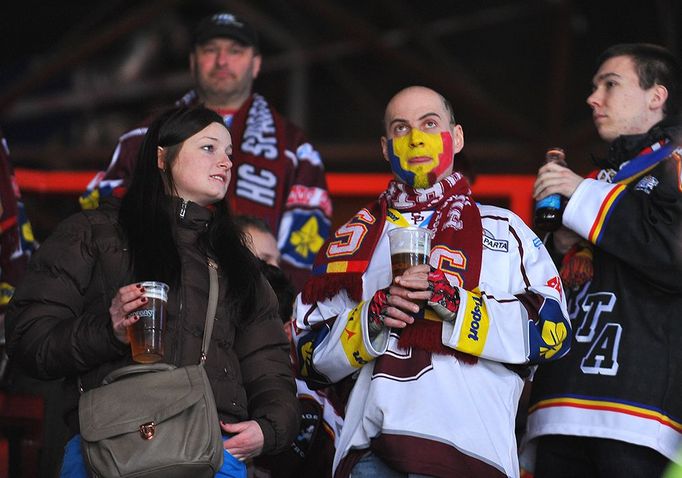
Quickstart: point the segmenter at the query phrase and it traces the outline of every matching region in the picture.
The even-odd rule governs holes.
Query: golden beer
[[[138,321],[128,328],[127,331],[132,351],[133,360],[140,363],[152,363],[160,361],[163,357],[164,350],[162,337],[164,332],[167,314],[166,305],[165,301],[155,298],[151,298],[147,300],[149,305],[137,310],[131,314],[139,317]]]
[[[413,266],[428,263],[428,257],[426,254],[411,252],[400,252],[391,256],[392,273],[394,278],[404,273],[404,271]]]
[[[144,306],[130,313],[128,317],[136,316],[140,318],[133,324],[127,328],[127,333],[131,347],[133,360],[140,363],[153,363],[162,360],[164,352],[163,336],[166,324],[167,314],[168,285],[162,282],[148,281],[141,284],[144,290],[143,294],[147,301]]]
[[[423,264],[428,264],[428,261],[431,249],[431,240],[432,232],[427,229],[414,226],[399,227],[389,231],[388,234],[393,278],[403,274],[405,270],[413,266]]]

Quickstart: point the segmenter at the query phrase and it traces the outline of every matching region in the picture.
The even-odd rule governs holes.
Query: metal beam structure
[[[403,0],[377,0],[373,2],[318,0],[252,0],[162,0],[140,3],[119,0],[96,3],[88,20],[65,30],[64,37],[44,57],[43,63],[3,87],[0,97],[0,125],[25,124],[46,118],[133,110],[149,100],[176,97],[192,85],[185,66],[153,75],[144,75],[123,83],[113,77],[97,88],[71,87],[47,94],[40,91],[43,85],[97,59],[124,39],[147,30],[170,10],[182,21],[188,20],[186,12],[228,9],[250,20],[268,46],[259,83],[280,94],[279,105],[288,116],[307,130],[312,127],[318,131],[313,140],[321,149],[329,170],[380,170],[382,166],[374,132],[363,131],[340,137],[334,133],[339,121],[378,124],[384,106],[376,91],[384,91],[389,78],[404,72],[440,90],[456,107],[468,110],[466,151],[481,172],[532,172],[538,164],[543,146],[561,144],[585,158],[598,141],[582,98],[574,95],[576,81],[589,82],[584,64],[594,58],[583,59],[585,44],[623,41],[629,38],[602,39],[598,36],[610,19],[603,14],[611,2],[590,2],[586,0],[520,0],[479,3],[475,1],[444,2],[428,11],[422,6]],[[515,54],[520,60],[538,56],[547,59],[537,65],[538,84],[521,93],[529,105],[542,107],[525,109],[501,95],[471,60],[471,52],[500,64],[507,60],[470,42],[477,35],[485,35],[507,44],[519,44]],[[646,7],[658,36],[640,39],[664,44],[675,50],[681,46],[676,21],[682,8],[677,0],[657,0]],[[51,150],[60,149],[62,158],[81,158],[81,144],[41,145],[16,143],[9,137],[15,157],[50,168]],[[535,43],[521,43],[521,37],[496,37],[498,31],[512,31],[517,24],[520,28],[538,27]],[[319,109],[320,95],[336,95],[352,116],[343,118],[340,111]],[[499,69],[499,82],[507,82],[520,72]],[[576,101],[581,103],[585,114],[575,119]],[[106,164],[108,152],[94,158]],[[106,151],[112,144],[99,149],[90,147],[90,151]],[[333,89],[321,83],[334,79]],[[601,23],[591,26],[592,16]],[[614,15],[615,24],[624,20]]]

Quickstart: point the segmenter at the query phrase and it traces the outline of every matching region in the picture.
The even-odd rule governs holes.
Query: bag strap
[[[219,287],[217,271],[218,267],[217,263],[210,258],[207,258],[207,262],[209,273],[209,277],[210,281],[208,302],[204,332],[203,336],[200,365],[203,365],[206,361],[208,352],[217,308]]]
[[[125,376],[143,373],[168,371],[176,369],[176,367],[170,364],[164,363],[151,363],[149,364],[138,364],[126,366],[115,370],[108,374],[102,381],[102,385],[107,385]]]

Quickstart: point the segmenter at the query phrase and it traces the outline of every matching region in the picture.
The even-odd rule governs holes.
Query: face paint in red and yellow
[[[438,133],[426,133],[414,127],[410,133],[404,136],[388,139],[387,144],[387,150],[392,170],[403,182],[415,188],[428,188],[437,182],[443,173],[452,167],[454,156],[453,143],[451,134],[447,131]]]

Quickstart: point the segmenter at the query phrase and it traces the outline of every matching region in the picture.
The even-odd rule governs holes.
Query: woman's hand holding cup
[[[140,318],[136,316],[129,316],[130,313],[142,307],[147,302],[142,285],[138,283],[124,286],[120,288],[112,300],[109,310],[112,322],[112,325],[115,336],[123,343],[129,343],[127,328],[136,322]]]
[[[163,358],[164,350],[163,337],[167,315],[168,285],[162,282],[152,281],[147,281],[122,287],[112,301],[110,311],[114,332],[120,341],[131,344],[133,360],[142,363],[151,363],[159,361]]]

